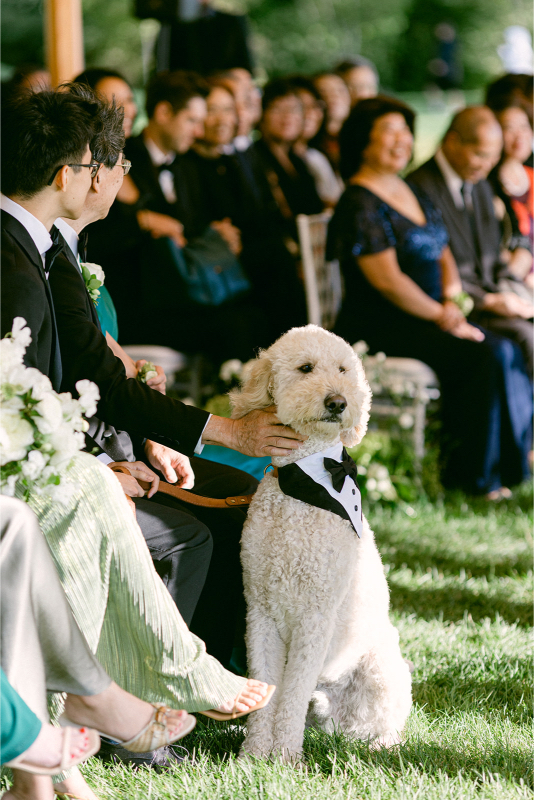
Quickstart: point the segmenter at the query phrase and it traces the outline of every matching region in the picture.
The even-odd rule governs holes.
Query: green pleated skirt
[[[218,661],[206,653],[204,642],[189,631],[171,597],[154,568],[146,543],[119,484],[111,470],[86,453],[79,453],[62,476],[62,485],[75,489],[68,502],[63,504],[32,492],[28,503],[36,514],[49,546],[73,614],[90,647],[113,680],[126,690],[148,702],[161,702],[192,712],[216,707],[238,695],[247,681],[225,670]]]

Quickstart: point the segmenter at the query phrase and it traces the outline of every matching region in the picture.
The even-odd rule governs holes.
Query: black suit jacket
[[[31,329],[32,341],[26,351],[25,362],[27,366],[37,368],[51,379],[54,389],[59,391],[61,380],[61,362],[55,316],[50,287],[45,275],[41,257],[35,244],[23,225],[8,213],[1,211],[1,256],[2,264],[0,328],[2,337],[12,330],[13,319],[18,316],[23,317]]]
[[[498,291],[497,282],[501,277],[511,277],[500,260],[500,228],[494,212],[492,191],[488,181],[482,180],[473,187],[473,203],[475,222],[476,238],[473,234],[467,211],[457,208],[436,160],[432,158],[409,175],[407,181],[423,190],[441,212],[450,237],[450,246],[458,266],[464,289],[470,294],[478,305],[486,293]]]
[[[198,174],[194,159],[189,158],[187,154],[177,154],[168,168],[174,179],[174,186],[177,199],[173,204],[167,201],[159,183],[159,169],[153,165],[142,135],[128,139],[125,148],[125,157],[132,162],[131,178],[141,193],[138,207],[147,209],[176,218],[184,225],[184,235],[189,239],[199,236],[212,220],[206,217],[203,211],[202,191],[198,181]]]
[[[52,292],[62,356],[63,372],[62,390],[74,392],[77,380],[88,379],[94,381],[99,388],[101,397],[97,407],[97,417],[108,424],[133,436],[151,439],[175,448],[188,455],[192,454],[208,418],[208,413],[165,396],[136,380],[127,378],[123,364],[111,351],[95,319],[96,313],[71,251],[66,249],[67,255],[58,256],[50,276],[50,285]]]
[[[86,443],[86,450],[96,455],[104,452],[114,461],[132,461],[136,459],[135,448],[140,444],[137,440],[135,445],[127,431],[120,431],[95,416],[88,420],[89,428],[85,435]],[[96,308],[86,290],[85,294],[87,298],[86,307],[87,316],[96,327],[101,330],[100,322]],[[60,234],[60,238],[64,243],[64,250],[66,258],[79,274],[79,268],[75,257],[72,251]]]

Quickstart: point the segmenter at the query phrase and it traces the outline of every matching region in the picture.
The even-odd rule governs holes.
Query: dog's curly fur
[[[293,760],[301,754],[305,724],[315,725],[331,731],[337,728],[352,736],[386,746],[398,741],[411,707],[411,675],[400,651],[398,634],[388,618],[389,591],[372,532],[365,518],[360,540],[349,522],[334,514],[282,494],[275,476],[267,473],[253,499],[242,536],[242,559],[247,607],[247,649],[250,675],[279,687],[267,708],[250,715],[243,752],[258,755],[276,753]],[[281,422],[308,436],[307,441],[289,457],[273,458],[274,465],[282,466],[341,442],[350,447],[360,442],[366,432],[372,395],[359,358],[344,340],[314,325],[292,329],[258,357],[246,371],[242,388],[231,393],[234,417],[238,418],[250,411],[276,404]],[[328,415],[324,398],[342,394],[348,405],[341,415]],[[314,368],[306,374],[298,369],[307,363]]]

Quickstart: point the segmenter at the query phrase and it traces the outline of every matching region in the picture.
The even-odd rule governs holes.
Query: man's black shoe
[[[184,747],[168,745],[145,753],[133,753],[127,750],[119,744],[105,738],[101,736],[101,746],[100,751],[95,755],[105,763],[117,764],[122,763],[128,764],[136,768],[143,766],[153,769],[160,772],[172,765],[176,765],[181,763],[189,756],[189,752]]]

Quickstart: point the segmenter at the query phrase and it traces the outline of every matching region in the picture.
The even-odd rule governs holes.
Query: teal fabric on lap
[[[107,332],[117,341],[119,334],[117,313],[113,301],[109,292],[105,286],[100,286],[100,296],[97,301],[96,308],[102,331],[105,336]]]
[[[27,750],[36,739],[42,727],[42,723],[20,696],[13,688],[8,681],[4,671],[0,669],[0,717],[1,721],[0,740],[0,763],[5,763],[15,758]]]
[[[263,477],[265,467],[271,463],[270,457],[266,457],[258,458],[244,455],[234,450],[214,445],[206,445],[204,448],[200,457],[204,459],[234,467],[243,471],[251,475],[259,480]]]

